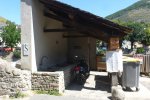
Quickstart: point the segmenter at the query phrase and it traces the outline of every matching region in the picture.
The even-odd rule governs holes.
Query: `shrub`
[[[145,52],[144,48],[140,47],[139,49],[138,47],[136,53],[139,54],[141,54]]]
[[[21,51],[20,50],[16,50],[13,52],[13,56],[16,58],[21,58]]]

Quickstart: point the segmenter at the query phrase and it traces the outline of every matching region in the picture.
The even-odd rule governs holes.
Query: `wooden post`
[[[119,37],[111,37],[109,40],[109,47],[108,47],[110,51],[117,51],[115,50],[119,49]],[[111,72],[111,85],[113,86],[117,86],[118,85],[118,81],[117,72],[113,72],[112,74]]]

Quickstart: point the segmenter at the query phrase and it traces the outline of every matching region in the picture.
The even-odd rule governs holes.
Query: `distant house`
[[[3,27],[6,26],[6,23],[0,22],[0,33],[4,32],[3,31]]]
[[[6,23],[2,22],[0,22],[0,33],[4,32],[3,31],[3,27],[7,26],[6,25]],[[0,36],[0,45],[2,45],[2,38]]]

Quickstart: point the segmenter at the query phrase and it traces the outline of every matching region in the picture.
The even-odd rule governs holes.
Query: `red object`
[[[0,50],[2,50],[6,52],[11,52],[13,50],[11,48],[7,47],[1,47]]]
[[[5,51],[11,51],[11,48],[4,48]]]
[[[79,71],[80,70],[80,66],[76,66],[74,69],[75,71]]]

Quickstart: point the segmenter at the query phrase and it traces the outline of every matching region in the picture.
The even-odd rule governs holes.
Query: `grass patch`
[[[23,93],[19,91],[20,92],[18,92],[14,95],[10,97],[11,99],[22,98],[29,96],[28,95]]]
[[[41,90],[36,90],[35,93],[38,94],[46,94],[50,95],[61,96],[61,95],[58,90],[47,90],[49,91]]]

